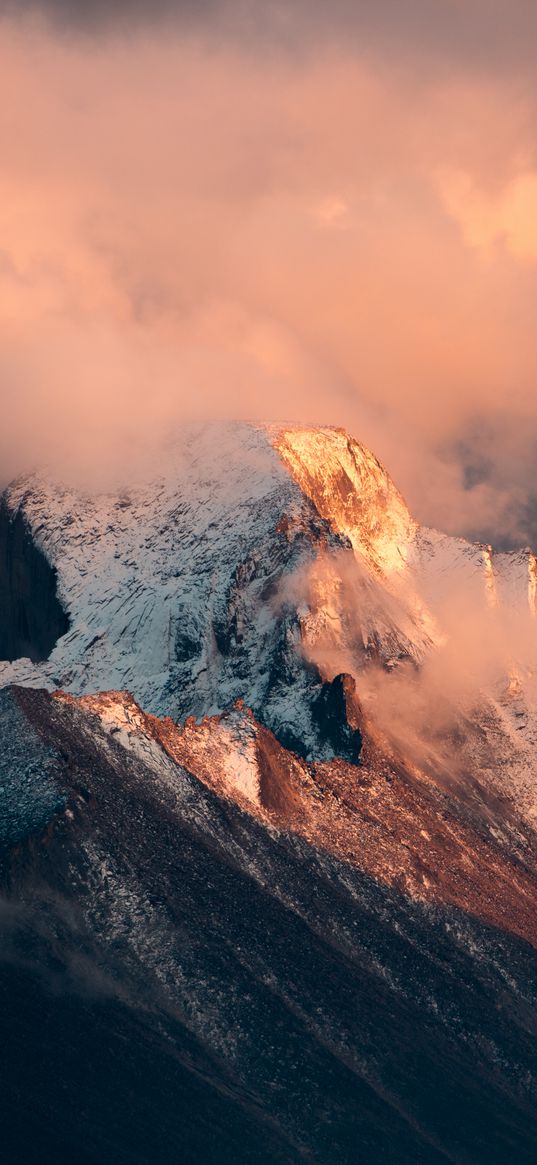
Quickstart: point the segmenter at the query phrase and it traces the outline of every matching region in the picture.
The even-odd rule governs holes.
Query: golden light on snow
[[[383,467],[367,449],[341,429],[307,429],[297,427],[283,430],[276,439],[276,447],[303,490],[311,498],[320,514],[329,520],[333,529],[348,538],[356,554],[368,558],[371,564],[385,574],[399,573],[404,569],[415,526],[403,499]]]

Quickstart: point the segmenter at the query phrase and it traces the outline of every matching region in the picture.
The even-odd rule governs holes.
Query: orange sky
[[[188,415],[233,416],[346,424],[385,461],[418,517],[450,530],[526,540],[537,534],[532,495],[537,429],[535,311],[537,256],[536,105],[531,70],[516,69],[516,41],[504,61],[491,44],[479,60],[461,49],[442,54],[426,28],[421,52],[381,26],[371,36],[311,35],[306,45],[234,34],[216,35],[174,23],[84,31],[29,15],[23,20],[0,18],[0,364],[4,465],[18,469],[45,450],[58,457],[64,440],[101,460],[139,445]]]

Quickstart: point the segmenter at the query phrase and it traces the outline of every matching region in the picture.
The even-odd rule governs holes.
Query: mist
[[[302,604],[302,650],[328,682],[343,673],[353,677],[356,687],[356,711],[362,729],[388,756],[451,787],[463,789],[468,775],[502,763],[499,753],[493,751],[480,726],[484,716],[490,728],[496,716],[502,717],[502,727],[497,729],[499,749],[501,732],[508,733],[508,720],[499,707],[505,704],[524,718],[537,707],[537,639],[535,633],[535,612],[521,593],[519,603],[505,603],[487,588],[486,574],[460,568],[444,578],[444,585],[428,597],[413,569],[385,578],[378,577],[361,561],[359,553],[344,551],[321,553],[311,566],[285,582],[283,600]],[[509,744],[512,760],[517,748],[515,726]]]
[[[515,22],[503,46],[488,27],[489,57],[476,47],[481,5],[470,6],[476,37],[447,39],[428,19],[421,38],[411,42],[390,7],[383,19],[356,20],[342,4],[329,27],[316,7],[299,46],[297,16],[287,36],[242,30],[229,5],[209,5],[194,21],[189,5],[163,5],[162,20],[148,22],[140,5],[110,5],[111,23],[98,5],[58,4],[27,5],[0,20],[2,174],[0,180],[0,476],[4,481],[41,461],[90,463],[96,471],[146,455],[187,419],[260,419],[343,425],[381,457],[418,520],[507,547],[537,541],[537,507],[533,482],[537,432],[534,326],[537,250],[536,233],[535,98],[529,72],[513,67],[528,26]]]

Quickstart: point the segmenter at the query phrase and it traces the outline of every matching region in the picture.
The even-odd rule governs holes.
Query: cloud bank
[[[474,3],[288,5],[93,3],[43,2],[0,6],[0,72],[4,92],[0,110],[0,364],[2,477],[67,447],[98,462],[130,454],[189,417],[235,417],[343,424],[381,456],[420,520],[503,544],[537,543],[537,507],[533,482],[537,434],[535,322],[537,243],[536,97],[529,59],[535,6]]]

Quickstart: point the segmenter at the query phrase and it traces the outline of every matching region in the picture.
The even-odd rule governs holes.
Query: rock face
[[[339,430],[237,425],[188,429],[167,452],[153,480],[102,496],[35,477],[12,485],[3,498],[4,596],[0,617],[6,660],[0,664],[0,1032],[5,1106],[1,1148],[8,1165],[168,1165],[171,1160],[211,1164],[411,1165],[529,1165],[537,1154],[537,862],[535,772],[537,701],[534,680],[535,559],[529,550],[507,556],[420,528],[374,455]]]
[[[69,620],[58,599],[56,571],[35,541],[24,519],[22,511],[11,512],[4,503],[0,503],[0,660],[11,661],[25,656],[35,663],[48,659],[59,638],[69,629]]]

